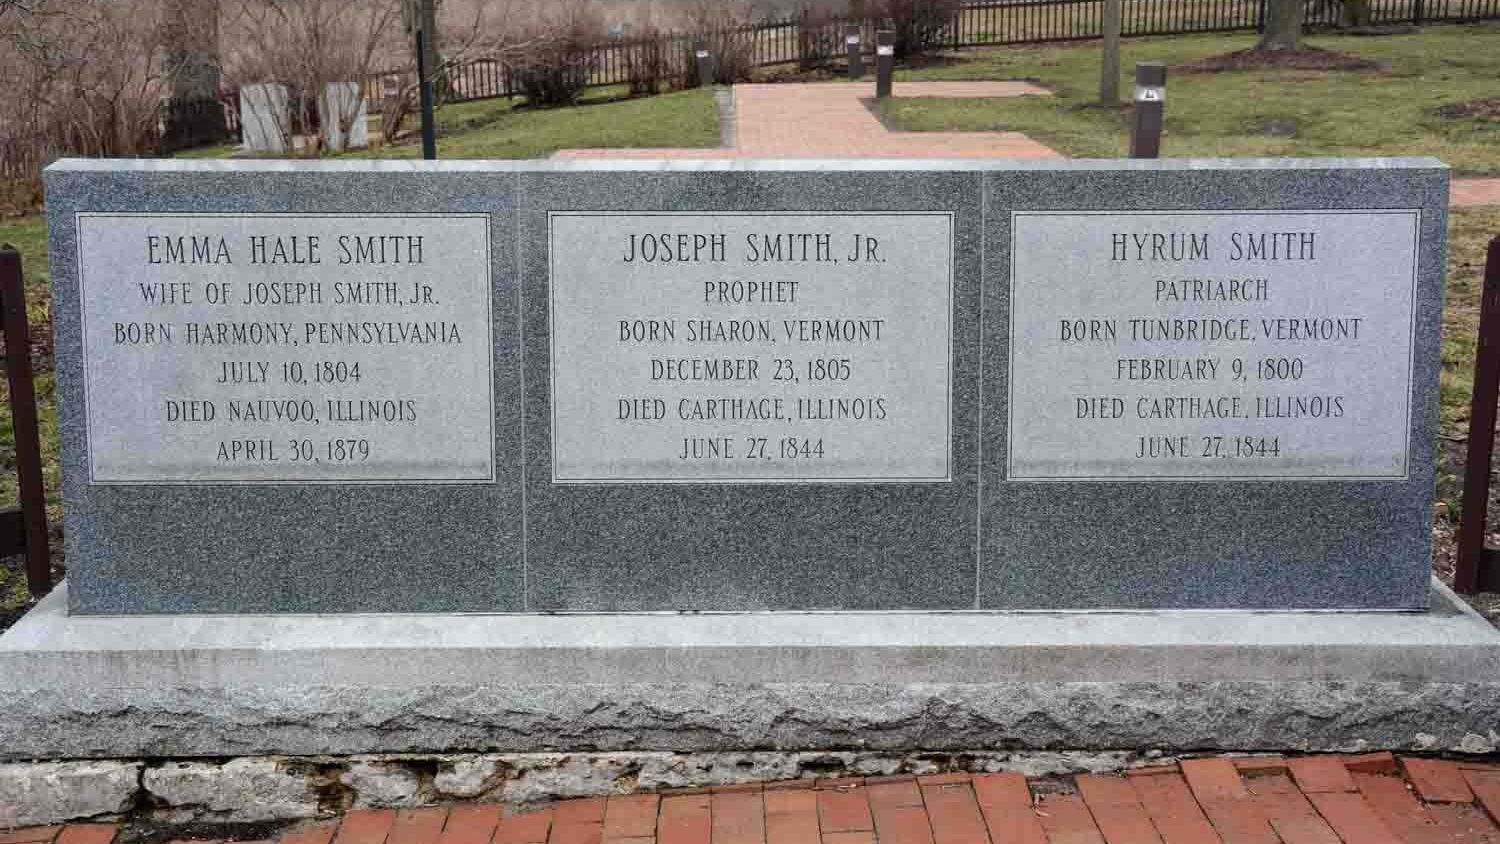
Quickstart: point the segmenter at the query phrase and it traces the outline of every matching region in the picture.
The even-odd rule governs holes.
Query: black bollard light
[[[1130,158],[1157,158],[1160,154],[1160,139],[1163,125],[1166,76],[1166,66],[1159,62],[1145,62],[1136,64],[1133,125],[1130,143]]]
[[[876,97],[881,99],[890,97],[892,92],[892,84],[894,57],[895,32],[891,30],[879,30],[877,34],[876,59],[877,69]]]
[[[848,76],[851,80],[863,78],[864,68],[862,56],[862,24],[855,23],[846,25],[845,41],[848,65]]]
[[[699,86],[711,85],[714,80],[714,60],[704,41],[694,41],[694,52]]]

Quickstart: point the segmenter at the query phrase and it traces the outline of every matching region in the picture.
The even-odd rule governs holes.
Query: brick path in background
[[[1500,205],[1500,178],[1461,178],[1452,180],[1450,187],[1451,205],[1455,207],[1469,207],[1491,205]]]
[[[843,82],[734,85],[732,91],[736,128],[736,146],[731,149],[587,149],[558,151],[555,158],[682,158],[1061,158],[1055,151],[1017,132],[892,132],[882,125],[867,104],[875,92],[871,82]],[[1019,81],[980,81],[976,82],[904,82],[893,85],[894,97],[1004,97],[1051,94],[1044,89]]]
[[[735,148],[677,149],[578,149],[558,151],[554,157],[562,159],[643,159],[822,158],[1062,158],[1061,154],[1023,134],[1014,132],[892,132],[880,123],[865,103],[874,94],[872,82],[747,84],[733,86],[737,142]],[[971,81],[967,82],[899,82],[892,87],[894,97],[1003,97],[1050,94],[1045,89],[1020,81]],[[1451,206],[1458,207],[1500,205],[1500,178],[1461,178],[1451,182]]]
[[[1126,772],[1028,781],[1018,774],[957,774],[792,781],[569,800],[530,812],[508,815],[497,805],[469,804],[427,809],[351,811],[341,818],[297,825],[274,840],[284,844],[1124,844],[1500,844],[1500,765],[1402,757],[1378,753],[1355,756],[1204,758]],[[0,844],[111,844],[118,829],[105,823],[0,831]]]

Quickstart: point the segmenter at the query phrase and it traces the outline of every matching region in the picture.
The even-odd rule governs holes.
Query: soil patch
[[[1298,121],[1290,118],[1269,118],[1253,122],[1250,126],[1251,133],[1272,137],[1284,137],[1288,138],[1296,136],[1299,128]]]
[[[1471,118],[1500,121],[1500,97],[1491,97],[1472,100],[1460,103],[1439,107],[1434,110],[1437,115],[1448,119]]]
[[[136,820],[128,823],[121,829],[116,840],[117,844],[161,844],[174,841],[190,842],[197,841],[212,842],[267,841],[277,838],[283,833],[299,825],[300,821],[293,820],[252,823],[202,823],[174,824],[145,820]]]
[[[1252,48],[1209,57],[1171,68],[1176,72],[1191,73],[1207,73],[1242,70],[1269,69],[1368,71],[1379,71],[1385,69],[1380,63],[1339,52],[1308,47],[1296,50],[1260,50]]]

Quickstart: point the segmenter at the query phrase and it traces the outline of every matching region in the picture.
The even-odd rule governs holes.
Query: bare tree
[[[153,142],[163,81],[173,70],[157,50],[160,18],[153,9],[114,0],[8,0],[0,9],[0,76],[7,80],[7,94],[0,103],[0,133],[12,137],[33,136],[56,148],[87,155],[129,155],[145,151]]]
[[[436,10],[436,41],[441,44],[441,60],[429,71],[438,83],[434,87],[441,93],[466,96],[467,75],[456,72],[460,67],[474,63],[491,63],[494,77],[528,65],[541,56],[565,52],[564,46],[581,29],[589,29],[591,39],[601,32],[594,0],[563,0],[539,4],[528,0],[440,0]],[[413,44],[402,45],[408,60],[400,75],[401,87],[395,95],[385,98],[381,129],[387,142],[395,139],[405,117],[414,110],[418,94]]]
[[[312,123],[321,99],[325,103],[324,112],[338,121],[338,136],[347,137],[358,113],[357,104],[370,95],[369,80],[389,46],[401,10],[396,0],[227,0],[221,22],[225,77],[238,85],[266,83],[285,85],[290,93],[290,109],[284,114],[272,108],[271,116],[281,134],[284,148],[291,149],[295,129]],[[333,97],[343,100],[343,86],[353,86],[353,103],[326,104]]]

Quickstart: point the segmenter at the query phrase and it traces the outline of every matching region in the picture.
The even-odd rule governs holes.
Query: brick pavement
[[[873,96],[873,83],[741,84],[732,87],[736,128],[736,145],[731,149],[587,149],[558,151],[556,158],[695,159],[716,158],[1059,158],[1059,153],[1017,132],[891,132],[878,120],[868,103]],[[1049,94],[1045,90],[1024,82],[1006,81],[971,82],[904,82],[893,85],[894,97],[1005,97]]]
[[[954,774],[761,783],[571,800],[513,815],[490,803],[423,809],[361,809],[339,818],[293,826],[274,841],[284,844],[1064,844],[1500,844],[1500,765],[1373,754],[1354,756],[1203,758],[1116,774],[1093,774],[1028,782],[1018,774]],[[0,830],[0,844],[111,844],[119,831],[106,823]]]
[[[871,158],[1062,158],[1060,154],[1023,134],[1012,132],[890,132],[868,107],[872,83],[743,84],[732,87],[735,104],[737,144],[732,148],[571,149],[557,152],[554,157],[562,159],[598,159]],[[1015,81],[971,81],[967,82],[897,82],[893,87],[893,96],[926,97],[1001,97],[1049,94],[1046,90],[1028,83]],[[1452,207],[1500,206],[1500,178],[1459,178],[1451,182]]]
[[[1453,180],[1450,184],[1451,205],[1455,207],[1467,207],[1500,205],[1500,178],[1462,178]]]

